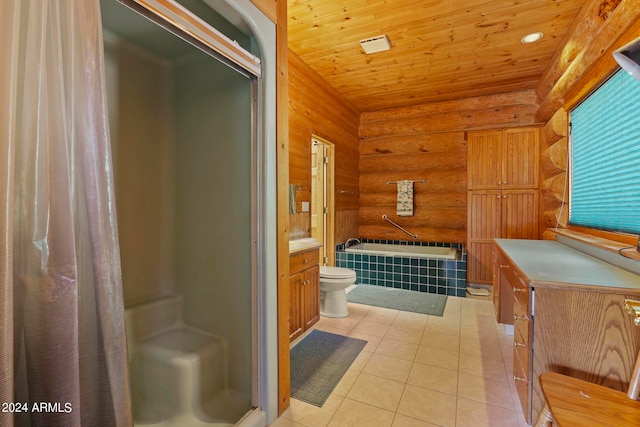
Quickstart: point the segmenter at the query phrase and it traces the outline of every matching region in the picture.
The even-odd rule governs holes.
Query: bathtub
[[[346,252],[374,254],[392,256],[403,256],[420,258],[441,259],[456,259],[457,255],[458,249],[454,247],[445,247],[410,245],[399,245],[384,243],[361,243],[345,249]]]
[[[342,245],[338,245],[336,253],[336,266],[353,269],[357,275],[357,283],[390,287],[414,291],[462,297],[466,297],[466,253],[461,244],[450,243],[393,241],[361,239],[362,243],[345,249]]]

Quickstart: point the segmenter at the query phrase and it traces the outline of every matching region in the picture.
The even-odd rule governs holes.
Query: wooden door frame
[[[311,140],[311,145],[315,141],[319,142],[325,147],[328,160],[326,171],[326,196],[325,205],[327,208],[326,227],[325,231],[326,239],[323,243],[327,258],[327,265],[335,265],[335,145],[331,142],[312,133]],[[320,263],[322,265],[323,261],[321,256]]]

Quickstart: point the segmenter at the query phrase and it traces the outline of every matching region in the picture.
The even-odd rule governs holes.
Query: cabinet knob
[[[497,185],[501,185],[502,183],[503,182],[499,181],[498,180]]]
[[[519,377],[515,375],[513,377],[514,381],[528,382],[526,378]]]
[[[514,347],[525,347],[527,346],[523,343],[519,343],[521,342],[514,341]]]
[[[501,264],[500,263],[499,268],[503,269],[501,268],[508,268],[509,266],[510,265],[506,265]]]
[[[311,261],[309,259],[305,258],[303,260],[303,264],[307,264]]]
[[[513,287],[512,290],[513,293],[522,292],[527,292],[527,290],[525,289]]]
[[[527,320],[529,319],[525,316],[519,316],[514,314],[513,317],[514,320]]]
[[[506,181],[504,181],[503,184],[506,185],[509,183]]]

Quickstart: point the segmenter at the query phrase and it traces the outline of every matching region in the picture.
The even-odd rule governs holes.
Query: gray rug
[[[446,295],[433,294],[373,285],[359,284],[347,294],[347,300],[351,302],[394,309],[438,316],[442,316],[444,311],[447,299]]]
[[[347,337],[320,331],[314,329],[310,334],[291,349],[291,396],[302,401],[321,407],[362,349],[366,345],[367,341]]]

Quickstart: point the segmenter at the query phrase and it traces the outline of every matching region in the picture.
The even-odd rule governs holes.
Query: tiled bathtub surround
[[[462,297],[466,297],[466,251],[462,250],[462,245],[453,243],[419,242],[385,240],[361,239],[363,243],[382,243],[398,245],[422,246],[454,247],[459,250],[459,259],[454,260],[421,258],[408,256],[394,256],[352,253],[344,251],[344,245],[338,245],[336,253],[336,266],[349,268],[355,270],[357,275],[357,283],[391,287],[416,291]]]

